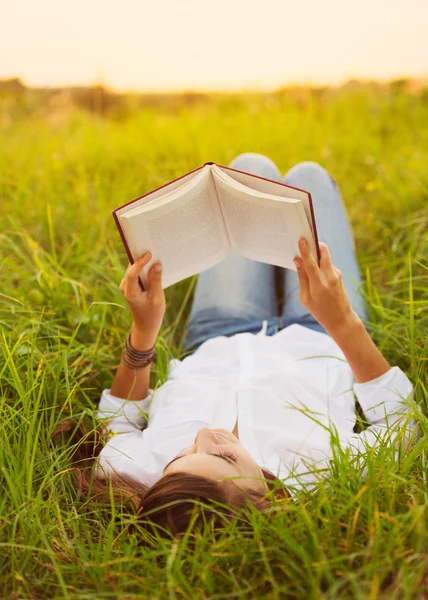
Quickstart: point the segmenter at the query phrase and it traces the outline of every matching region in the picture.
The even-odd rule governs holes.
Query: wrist
[[[155,346],[158,333],[157,331],[151,332],[141,330],[136,326],[134,322],[131,328],[131,333],[130,340],[133,347],[134,348],[139,351],[147,351]]]
[[[330,327],[326,327],[327,333],[338,343],[345,338],[354,335],[362,330],[367,331],[362,321],[355,311],[351,310],[349,314],[344,318]]]

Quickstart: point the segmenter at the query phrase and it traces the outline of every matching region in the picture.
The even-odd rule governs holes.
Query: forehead
[[[191,474],[208,477],[214,479],[219,479],[223,477],[229,477],[238,476],[237,468],[233,465],[218,457],[203,453],[184,456],[176,460],[166,469],[165,474],[184,472]]]

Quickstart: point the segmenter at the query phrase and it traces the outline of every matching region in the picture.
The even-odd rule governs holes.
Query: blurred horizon
[[[88,87],[99,85],[120,92],[212,92],[272,90],[292,85],[340,85],[352,79],[385,82],[399,78],[428,79],[428,2],[424,0],[362,0],[345,3],[340,0],[303,0],[298,4],[289,0],[267,0],[262,8],[258,0],[218,0],[215,5],[203,5],[195,0],[162,0],[149,5],[146,0],[122,0],[120,5],[110,0],[42,0],[36,3],[26,0],[16,0],[12,3],[0,4],[0,79],[19,78],[27,87]]]
[[[75,83],[54,86],[32,85],[19,77],[15,76],[0,78],[0,92],[16,94],[24,91],[45,92],[61,92],[85,91],[97,94],[116,96],[163,96],[178,96],[182,95],[195,96],[208,96],[217,94],[227,96],[246,94],[275,94],[282,91],[305,90],[336,90],[357,86],[361,88],[369,88],[373,86],[378,89],[388,89],[393,88],[402,89],[409,93],[414,93],[418,94],[428,88],[428,75],[417,77],[410,77],[403,75],[384,79],[354,78],[346,79],[342,81],[321,83],[305,82],[288,82],[282,85],[263,88],[252,87],[230,89],[213,88],[200,89],[192,88],[152,90],[148,89],[122,89],[118,89],[101,81],[85,84]]]

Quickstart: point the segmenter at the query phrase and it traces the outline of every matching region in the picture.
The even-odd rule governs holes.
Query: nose
[[[216,439],[212,431],[208,427],[199,429],[195,438],[195,443],[196,453],[206,453],[210,451],[217,443]]]

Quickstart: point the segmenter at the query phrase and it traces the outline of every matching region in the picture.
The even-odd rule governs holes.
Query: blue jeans
[[[267,335],[272,335],[288,325],[296,323],[324,333],[323,329],[299,301],[299,282],[296,272],[245,258],[232,251],[226,259],[217,265],[199,274],[196,287],[184,345],[185,350],[194,350],[207,339],[217,336],[229,336],[242,332],[257,333],[262,327],[264,321],[268,321]],[[230,165],[234,168],[288,184],[309,191],[312,197],[319,240],[328,244],[333,263],[342,273],[343,281],[353,308],[362,319],[367,319],[364,297],[361,292],[362,282],[356,257],[352,233],[343,201],[336,182],[324,168],[313,162],[304,162],[295,166],[282,178],[279,170],[273,161],[262,155],[254,153],[244,153],[235,158]],[[278,314],[275,272],[276,268],[284,279],[284,292],[282,314]]]

